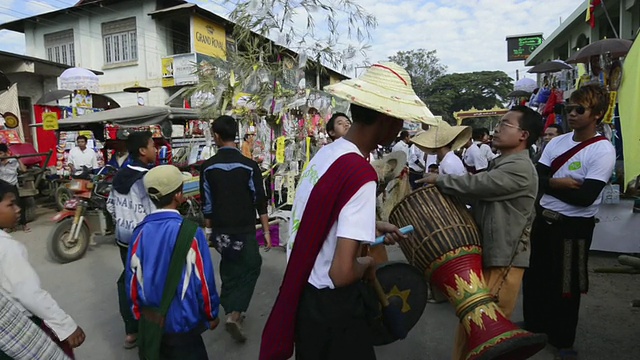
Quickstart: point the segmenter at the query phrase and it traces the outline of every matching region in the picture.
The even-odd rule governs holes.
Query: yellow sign
[[[174,70],[174,60],[172,56],[167,58],[162,58],[162,87],[171,87],[175,85]]]
[[[281,136],[277,138],[276,145],[276,162],[280,164],[284,163],[285,161],[285,142],[286,138],[285,136]]]
[[[53,112],[44,112],[42,115],[43,130],[56,130],[59,128],[58,121],[58,117],[57,113]]]
[[[194,15],[193,20],[193,26],[194,36],[195,52],[201,54],[226,60],[226,32],[224,27]]]

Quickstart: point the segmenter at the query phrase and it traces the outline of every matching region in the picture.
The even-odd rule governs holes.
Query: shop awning
[[[133,127],[155,125],[161,124],[165,120],[173,121],[174,120],[181,121],[195,119],[199,119],[199,111],[192,109],[165,107],[143,106],[128,106],[84,115],[72,118],[63,119],[59,121],[59,126],[63,127],[78,126],[102,123],[110,123],[125,127]]]

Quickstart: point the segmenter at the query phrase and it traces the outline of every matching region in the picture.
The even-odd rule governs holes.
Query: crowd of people
[[[505,316],[510,319],[522,287],[524,298],[524,329],[547,335],[560,360],[578,359],[574,346],[581,295],[588,290],[588,252],[603,187],[609,181],[615,161],[614,147],[595,131],[608,106],[608,93],[599,85],[586,85],[573,92],[566,105],[571,132],[563,135],[560,127],[550,126],[543,130],[542,116],[526,106],[514,106],[495,127],[489,147],[487,130],[441,124],[412,136],[401,131],[404,121],[425,122],[428,111],[412,90],[409,74],[395,63],[373,64],[359,80],[375,91],[364,94],[354,79],[330,86],[327,90],[351,101],[351,119],[344,114],[335,114],[326,125],[333,142],[317,151],[300,179],[293,204],[285,275],[262,335],[259,360],[286,360],[295,353],[296,359],[376,359],[362,293],[366,282],[374,278],[375,258],[363,254],[362,247],[384,234],[386,245],[408,240],[393,224],[376,220],[377,175],[369,161],[382,145],[405,153],[413,188],[433,184],[444,194],[465,198],[482,234],[484,279]],[[224,115],[212,122],[212,133],[219,151],[201,166],[200,187],[205,224],[204,229],[183,218],[177,210],[184,201],[182,172],[172,165],[154,166],[157,152],[150,132],[133,132],[126,140],[128,159],[114,178],[107,209],[116,223],[116,240],[124,268],[117,282],[119,306],[124,325],[124,348],[138,348],[141,359],[208,359],[202,332],[219,327],[221,304],[225,313],[224,327],[239,344],[248,340],[242,326],[261,270],[262,258],[256,238],[256,221],[263,227],[267,251],[271,246],[266,197],[258,164],[236,145],[237,121]],[[0,230],[0,359],[73,359],[73,349],[85,341],[85,333],[43,288],[28,260],[25,247],[5,232]],[[20,164],[3,160],[0,170],[0,228],[11,229],[19,222],[21,213],[12,176]],[[467,338],[461,326],[456,333],[452,359],[464,359]],[[210,246],[222,255],[219,270],[221,285],[218,292]],[[71,160],[92,165],[81,146]],[[532,157],[530,150],[541,135],[545,138],[538,157]]]

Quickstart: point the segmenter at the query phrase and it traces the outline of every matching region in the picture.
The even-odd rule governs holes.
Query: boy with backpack
[[[171,165],[161,165],[149,171],[143,178],[144,187],[157,209],[147,216],[134,230],[127,260],[126,273],[126,287],[134,317],[139,321],[138,345],[141,359],[166,360],[172,359],[189,360],[209,359],[200,333],[218,326],[219,298],[216,289],[214,272],[207,239],[203,231],[195,223],[183,219],[177,209],[183,202],[183,177],[179,169]]]
[[[144,188],[142,178],[155,162],[157,153],[151,132],[133,132],[127,137],[126,144],[130,156],[131,162],[117,173],[113,180],[113,186],[107,204],[107,210],[115,223],[115,237],[120,253],[121,260],[124,267],[133,230],[143,219],[155,209]],[[120,315],[125,323],[126,335],[123,348],[130,349],[136,346],[138,326],[130,311],[125,290],[124,279],[125,271],[123,270],[117,282]]]

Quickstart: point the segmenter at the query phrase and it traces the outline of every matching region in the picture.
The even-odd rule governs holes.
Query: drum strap
[[[531,222],[525,226],[519,240],[516,243],[514,247],[510,261],[506,269],[503,274],[501,281],[496,291],[493,295],[496,303],[499,303],[499,295],[501,290],[512,267],[516,256],[521,252],[519,250],[522,243],[526,249],[526,245],[530,238],[531,228],[532,227]],[[529,216],[533,216],[533,213]]]

